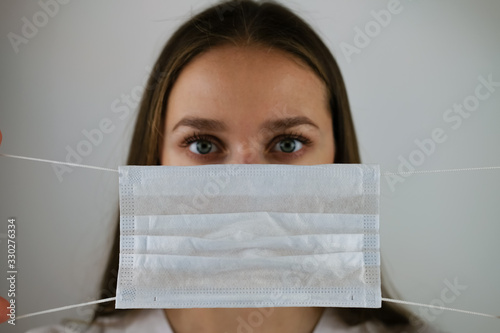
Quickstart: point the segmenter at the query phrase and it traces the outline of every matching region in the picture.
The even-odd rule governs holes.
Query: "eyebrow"
[[[178,127],[182,126],[186,126],[194,128],[199,130],[218,131],[226,131],[227,127],[225,123],[221,121],[212,119],[197,117],[186,117],[182,119],[174,126],[172,131],[175,131]]]
[[[185,117],[178,122],[173,128],[172,131],[175,131],[178,127],[183,126],[191,127],[200,130],[214,131],[215,132],[226,131],[229,127],[222,121],[213,119],[197,117]],[[319,129],[319,127],[311,120],[307,117],[303,116],[297,116],[295,117],[290,117],[281,119],[273,120],[269,120],[264,123],[263,128],[275,132],[283,131],[283,130],[301,125],[309,125]]]
[[[307,117],[303,116],[292,117],[284,118],[276,120],[270,120],[265,122],[263,128],[268,129],[274,132],[277,132],[285,130],[289,128],[301,125],[310,125],[318,129],[320,128],[311,120]]]

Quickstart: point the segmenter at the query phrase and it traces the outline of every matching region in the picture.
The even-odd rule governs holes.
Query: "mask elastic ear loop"
[[[468,314],[472,315],[488,317],[498,319],[500,319],[500,316],[498,316],[476,312],[466,310],[462,310],[458,309],[425,304],[413,302],[398,300],[386,298],[381,298],[382,301],[387,302],[396,303],[406,305],[422,307],[438,309],[442,310],[451,311]]]
[[[382,301],[414,306],[431,308],[462,313],[478,316],[490,317],[491,318],[500,319],[500,316],[470,311],[444,307],[413,302],[404,301],[385,298],[382,298]],[[112,297],[110,298],[102,299],[100,300],[87,302],[74,305],[66,306],[32,313],[19,316],[16,317],[16,320],[39,315],[44,314],[51,313],[84,306],[114,301],[116,300],[116,297]]]
[[[453,169],[431,170],[424,170],[408,172],[385,172],[381,175],[405,175],[420,174],[433,173],[454,172],[469,171],[492,170],[499,170],[500,166],[494,166],[492,167],[487,167],[465,168]],[[28,160],[48,163],[78,167],[99,170],[103,171],[120,172],[116,169],[113,169],[94,166],[73,163],[56,161],[52,160],[43,159],[13,155],[0,153],[0,156]]]
[[[67,306],[60,307],[46,310],[27,314],[18,316],[16,316],[16,320],[23,319],[29,317],[50,313],[57,312],[69,309],[81,307],[95,304],[104,303],[116,300],[116,297],[110,297],[112,298],[100,299],[102,300],[91,301],[83,303]]]
[[[94,166],[65,162],[54,161],[52,160],[43,159],[28,157],[13,155],[6,154],[0,153],[0,156],[8,157],[13,158],[27,160],[42,162],[47,163],[63,165],[85,168],[103,171],[110,171],[119,173],[117,169],[113,169]]]
[[[424,307],[457,312],[462,313],[493,318],[500,319],[500,316],[470,311],[424,304],[413,302],[383,298],[382,301],[414,306]],[[6,154],[0,153],[1,156],[34,161],[57,164],[105,171],[109,171],[118,173],[118,169],[113,169],[93,166],[71,163],[42,159]],[[416,174],[432,173],[453,172],[469,171],[490,170],[500,169],[500,165],[495,167],[486,167],[468,168],[454,169],[432,170],[427,170],[408,172],[397,173],[393,172],[384,172],[383,175],[393,175]],[[21,319],[33,316],[49,313],[61,311],[74,308],[106,302],[115,301],[116,297],[104,299],[74,305],[51,309],[19,316],[15,319]]]

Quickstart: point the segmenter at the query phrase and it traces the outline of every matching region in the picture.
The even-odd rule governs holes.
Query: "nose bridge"
[[[264,164],[268,162],[265,159],[263,149],[255,138],[248,137],[236,143],[232,152],[231,150],[231,155],[229,163],[234,164]]]

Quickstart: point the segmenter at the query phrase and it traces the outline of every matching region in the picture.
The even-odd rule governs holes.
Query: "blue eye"
[[[301,141],[297,139],[290,138],[286,138],[286,139],[279,141],[274,147],[274,149],[285,153],[293,153],[301,149],[302,149],[303,145]]]
[[[189,150],[192,152],[196,154],[205,154],[212,153],[218,151],[216,145],[209,141],[207,140],[202,139],[194,141],[189,145]]]

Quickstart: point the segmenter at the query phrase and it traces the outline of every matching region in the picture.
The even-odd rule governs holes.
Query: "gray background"
[[[397,171],[401,156],[406,159],[418,148],[414,141],[428,139],[435,128],[441,128],[447,137],[416,169],[423,170],[500,166],[499,144],[500,140],[500,87],[454,130],[443,118],[445,111],[475,92],[479,75],[500,82],[500,42],[500,1],[422,1],[401,0],[401,12],[349,61],[342,53],[341,43],[354,44],[355,27],[362,29],[374,19],[370,11],[386,9],[389,1],[316,1],[283,1],[315,27],[337,58],[347,85],[364,163],[380,164],[382,172]],[[165,42],[177,26],[212,1],[73,1],[61,6],[56,14],[15,52],[7,36],[11,32],[21,35],[24,16],[30,21],[43,9],[37,1],[9,1],[0,3],[0,78],[0,129],[3,133],[2,153],[65,161],[68,146],[74,149],[85,137],[82,131],[96,128],[107,117],[114,127],[81,163],[114,168],[124,163],[135,111],[125,117],[113,112],[112,104],[125,105],[118,99],[140,87]],[[499,219],[498,190],[500,170],[411,175],[392,190],[383,175],[381,188],[381,233],[382,255],[393,282],[404,300],[436,304],[453,294],[446,291],[448,280],[468,287],[445,306],[496,314],[500,312]],[[0,157],[0,234],[6,235],[7,217],[17,217],[18,272],[17,289],[17,315],[97,299],[99,281],[110,244],[112,226],[118,202],[116,173],[73,168],[59,179],[50,164]],[[432,323],[450,332],[492,332],[500,329],[498,320],[442,311],[431,317]],[[2,332],[22,332],[29,328],[58,322],[62,318],[88,318],[89,307],[19,320],[15,328],[3,323]],[[0,271],[6,272],[6,238],[0,238]],[[0,295],[7,296],[7,282],[2,278]],[[420,308],[410,308],[419,314]]]

